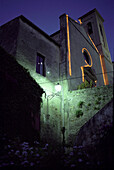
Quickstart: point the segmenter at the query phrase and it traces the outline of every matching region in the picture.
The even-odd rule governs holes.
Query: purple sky
[[[76,20],[81,16],[93,9],[96,8],[104,19],[104,25],[108,43],[111,56],[111,57],[114,62],[114,31],[113,33],[114,27],[114,0],[0,0],[0,25],[1,25],[20,15],[23,15],[40,28],[48,34],[51,34],[58,30],[59,30],[59,16],[63,14],[64,13],[68,14],[70,17]]]

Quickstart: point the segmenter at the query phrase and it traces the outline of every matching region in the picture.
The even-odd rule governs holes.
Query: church
[[[12,20],[5,24],[0,27],[0,44],[8,53],[13,55],[17,59],[18,63],[25,67],[30,73],[33,78],[46,90],[48,85],[44,82],[47,82],[53,85],[57,83],[61,84],[61,81],[67,80],[68,90],[76,90],[78,85],[79,85],[86,80],[89,82],[92,80],[93,86],[100,86],[105,85],[112,84],[113,76],[112,74],[113,68],[110,54],[106,38],[106,36],[103,24],[104,21],[102,17],[96,9],[93,10],[84,15],[79,18],[79,21],[76,21],[68,16],[69,15],[64,14],[59,17],[60,21],[60,30],[54,33],[50,36],[43,31],[22,15]]]
[[[85,93],[85,101],[81,101],[83,103],[88,100],[88,104],[87,108],[92,100],[94,103],[94,99],[88,98],[87,94],[92,96],[92,90],[86,94],[86,91],[82,92],[77,92],[78,86],[85,82],[85,79],[88,83],[92,82],[92,87],[97,87],[104,86],[104,91],[107,84],[108,85],[113,85],[113,67],[103,24],[104,20],[97,10],[93,8],[93,10],[80,17],[77,21],[71,18],[66,14],[64,14],[59,17],[60,21],[60,29],[56,32],[50,35],[47,34],[37,26],[22,15],[19,16],[8,22],[0,27],[0,46],[6,51],[13,56],[20,65],[27,69],[33,79],[38,83],[45,93],[42,95],[43,103],[41,110],[41,115],[40,119],[41,127],[41,136],[47,138],[46,142],[53,138],[56,141],[62,140],[61,127],[63,133],[65,129],[65,132],[66,139],[71,140],[71,135],[74,135],[74,139],[76,134],[75,128],[78,127],[78,122],[74,114],[76,111],[79,100],[83,100],[83,93]],[[58,84],[62,86],[62,92],[57,93],[55,90],[55,85]],[[94,110],[87,119],[86,121],[90,119],[98,110]],[[93,94],[95,94],[94,92],[96,88],[93,88]],[[85,114],[86,117],[86,111]]]

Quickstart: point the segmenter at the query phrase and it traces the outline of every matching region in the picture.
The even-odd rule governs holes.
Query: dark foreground
[[[90,148],[84,148],[81,146],[78,147],[74,146],[69,153],[66,153],[66,148],[64,147],[65,150],[63,152],[63,148],[58,147],[54,148],[52,147],[48,144],[43,144],[41,145],[38,141],[30,142],[23,140],[18,137],[16,137],[12,139],[10,138],[5,134],[0,135],[1,144],[0,147],[0,168],[7,169],[21,169],[25,168],[38,169],[54,169],[52,170],[59,169],[71,169],[90,170],[88,169],[94,170],[94,169],[98,170],[98,169],[102,170],[106,169],[107,170],[111,170],[114,168],[112,167],[113,161],[113,152],[112,154],[113,146],[113,130],[112,128],[102,140],[99,145]]]

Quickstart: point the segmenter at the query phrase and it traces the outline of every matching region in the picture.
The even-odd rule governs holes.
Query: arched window
[[[87,51],[84,50],[83,54],[84,56],[84,58],[89,65],[90,65],[90,58],[87,52]]]
[[[91,22],[89,22],[88,24],[87,22],[88,31],[89,35],[93,33],[92,26]]]

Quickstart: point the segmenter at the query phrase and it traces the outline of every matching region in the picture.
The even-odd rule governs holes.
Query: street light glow
[[[55,85],[55,90],[58,92],[62,91],[61,90],[61,85],[59,83]]]

